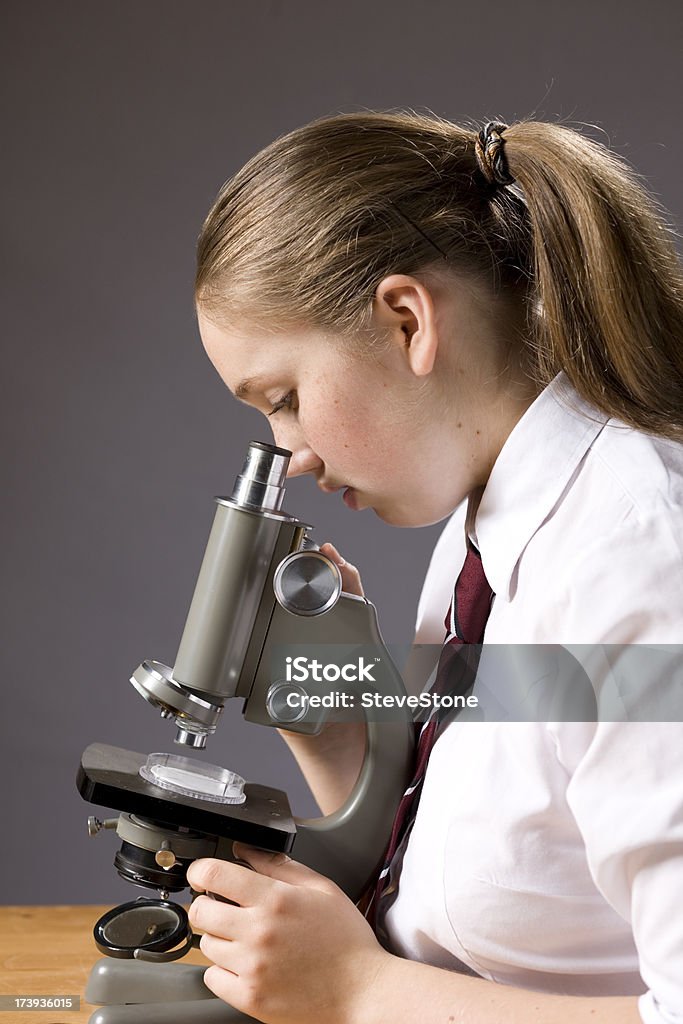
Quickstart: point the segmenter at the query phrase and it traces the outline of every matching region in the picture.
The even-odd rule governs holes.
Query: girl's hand
[[[282,854],[273,854],[235,843],[234,855],[248,862],[254,870],[224,860],[203,859],[193,862],[186,875],[194,890],[213,892],[236,902],[237,906],[198,896],[188,912],[192,926],[204,932],[199,947],[214,964],[204,975],[205,984],[216,995],[239,1010],[269,1024],[347,1024],[364,1019],[363,1005],[368,1005],[375,982],[392,958],[379,944],[368,923],[347,896],[329,879]]]
[[[345,560],[335,547],[331,543],[327,542],[320,546],[320,551],[329,558],[336,563],[340,570],[342,579],[342,588],[344,592],[358,596],[364,596],[364,593],[359,572],[355,566]]]

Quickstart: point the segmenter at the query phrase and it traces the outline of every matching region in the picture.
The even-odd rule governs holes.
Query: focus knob
[[[275,595],[280,605],[290,613],[301,616],[316,616],[328,612],[336,603],[342,591],[342,581],[339,569],[333,561],[318,551],[310,551],[302,550],[289,555],[282,561],[275,572],[273,584]]]

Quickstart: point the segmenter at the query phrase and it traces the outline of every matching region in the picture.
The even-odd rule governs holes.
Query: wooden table
[[[90,969],[101,956],[93,940],[92,933],[95,922],[110,906],[28,906],[0,907],[0,994],[25,996],[38,995],[80,995],[81,1011],[53,1010],[0,1012],[0,1024],[67,1024],[87,1022],[95,1007],[84,1002],[83,993]],[[192,950],[181,962],[208,965],[208,961],[199,950]]]

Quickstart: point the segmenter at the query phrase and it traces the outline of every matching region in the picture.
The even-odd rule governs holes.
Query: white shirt
[[[484,569],[496,596],[486,628],[482,672],[489,644],[564,645],[588,663],[601,711],[598,721],[452,721],[433,747],[415,822],[403,857],[398,894],[382,922],[397,954],[456,971],[465,967],[490,980],[541,991],[581,995],[641,995],[639,1010],[646,1024],[683,1023],[683,725],[676,721],[613,721],[619,718],[657,717],[638,708],[657,708],[659,685],[671,682],[667,671],[629,678],[622,688],[610,651],[647,654],[646,648],[602,648],[593,645],[680,645],[683,641],[683,446],[631,430],[582,402],[561,374],[537,399],[512,431],[494,466],[477,512],[475,529]],[[435,548],[418,609],[417,642],[442,643],[444,616],[464,554],[464,507],[453,513]],[[680,672],[680,659],[674,646],[661,648],[662,664]]]

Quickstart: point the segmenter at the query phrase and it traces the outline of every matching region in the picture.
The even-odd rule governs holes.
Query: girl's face
[[[199,330],[208,356],[232,394],[266,415],[276,444],[293,452],[288,476],[312,473],[323,492],[341,491],[347,507],[356,510],[371,507],[381,519],[395,526],[423,526],[444,519],[474,487],[484,482],[492,463],[489,451],[492,433],[473,382],[481,373],[467,375],[463,366],[450,368],[442,350],[440,361],[437,316],[429,291],[414,306],[414,294],[392,292],[392,307],[378,308],[377,326],[389,329],[389,343],[381,353],[368,358],[355,355],[329,335],[309,330],[277,336],[240,335],[220,328],[198,310]],[[395,275],[384,282],[410,282],[414,279]],[[444,399],[444,374],[452,384]],[[414,309],[408,317],[406,302]]]

